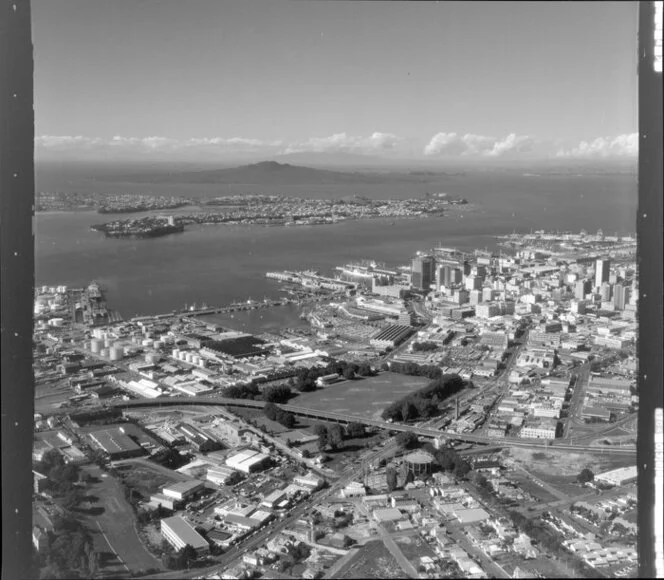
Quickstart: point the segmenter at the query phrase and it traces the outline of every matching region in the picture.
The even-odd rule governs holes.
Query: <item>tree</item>
[[[73,488],[66,492],[62,499],[62,506],[65,510],[69,511],[76,507],[80,504],[82,498],[79,488]]]
[[[469,463],[462,459],[456,463],[454,468],[454,472],[457,477],[463,478],[470,472],[471,468]]]
[[[338,424],[331,424],[327,429],[327,433],[328,443],[332,449],[336,450],[342,445],[343,439],[343,432],[342,427]]]
[[[401,432],[396,436],[396,440],[397,444],[406,449],[410,448],[417,444],[418,440],[415,434],[409,431],[404,431],[406,432]]]
[[[365,427],[362,423],[355,422],[351,422],[346,427],[346,433],[347,437],[352,438],[357,438],[364,437],[366,432]]]
[[[576,480],[580,483],[584,484],[586,483],[594,480],[594,473],[588,468],[584,468],[578,475]]]
[[[370,364],[366,362],[363,362],[359,367],[357,373],[360,376],[366,377],[374,375]]]
[[[296,425],[296,421],[295,417],[293,413],[281,411],[278,419],[279,423],[288,428],[291,429]]]
[[[328,441],[328,431],[326,426],[322,424],[317,424],[314,428],[314,432],[318,437],[318,446],[320,451],[322,451],[327,447]]]
[[[388,492],[394,491],[397,487],[397,473],[395,468],[391,466],[386,469],[386,480]]]
[[[43,454],[41,463],[39,465],[40,471],[47,475],[56,467],[63,467],[66,465],[61,453],[57,449],[53,448],[54,449],[50,449]]]
[[[310,458],[311,456],[311,454],[309,450],[307,449],[303,449],[302,452],[302,457],[306,459]]]
[[[269,402],[264,406],[263,411],[266,417],[271,420],[276,420],[277,415],[279,411],[279,409],[273,402]]]
[[[291,392],[289,387],[285,385],[279,385],[266,388],[263,394],[263,399],[269,403],[286,403],[291,396]]]
[[[180,553],[184,566],[188,566],[190,562],[191,562],[197,558],[197,552],[190,544],[186,544],[182,549]]]
[[[355,370],[351,367],[349,366],[344,369],[343,374],[344,378],[348,380],[351,380],[355,378]]]

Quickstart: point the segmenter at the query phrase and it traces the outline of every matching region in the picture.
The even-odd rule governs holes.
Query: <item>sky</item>
[[[32,0],[35,73],[36,154],[38,159],[78,159],[221,160],[241,156],[267,157],[291,153],[347,153],[402,159],[628,158],[637,156],[637,2],[397,2],[209,0]]]

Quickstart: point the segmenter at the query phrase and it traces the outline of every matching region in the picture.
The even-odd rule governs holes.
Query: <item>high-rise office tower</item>
[[[576,283],[574,289],[574,296],[576,300],[584,300],[586,295],[591,292],[592,289],[590,280],[581,280]]]
[[[609,281],[610,271],[610,260],[606,259],[597,259],[595,266],[595,287],[601,287],[602,283]]]
[[[602,301],[607,301],[611,300],[611,286],[608,282],[603,282],[600,287],[600,293]]]
[[[613,302],[616,310],[624,310],[627,302],[627,297],[628,289],[622,283],[616,283],[613,288]]]
[[[414,288],[428,291],[435,280],[435,261],[433,256],[418,256],[412,260],[411,273],[411,282]]]

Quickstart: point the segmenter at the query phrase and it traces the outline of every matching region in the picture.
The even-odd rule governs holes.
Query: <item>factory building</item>
[[[375,347],[382,349],[390,347],[393,348],[402,342],[413,333],[413,328],[405,325],[390,325],[370,339],[370,344]]]
[[[197,480],[192,480],[190,481],[184,481],[175,483],[162,488],[162,492],[164,496],[172,498],[179,501],[186,501],[192,498],[204,488],[203,483]]]
[[[122,427],[114,427],[92,432],[88,435],[92,441],[113,460],[144,455],[144,449],[139,445],[125,433]]]
[[[263,453],[250,449],[246,449],[234,455],[227,458],[226,461],[226,465],[244,473],[252,473],[266,468],[269,461],[269,456]]]
[[[195,529],[190,523],[183,518],[178,516],[167,518],[161,520],[161,534],[173,547],[177,552],[189,544],[197,553],[201,554],[209,552],[209,544]]]

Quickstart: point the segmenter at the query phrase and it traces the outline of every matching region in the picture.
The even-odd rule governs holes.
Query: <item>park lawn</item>
[[[310,392],[299,394],[292,402],[297,405],[314,409],[375,419],[379,419],[383,410],[393,402],[426,386],[430,381],[423,377],[416,377],[387,372],[382,372],[375,376],[360,378],[333,385]]]

